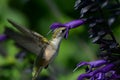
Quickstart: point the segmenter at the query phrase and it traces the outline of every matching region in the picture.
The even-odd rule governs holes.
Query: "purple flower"
[[[66,27],[66,33],[64,37],[65,38],[67,38],[69,33],[69,30],[73,28],[75,28],[85,23],[85,20],[81,19],[79,20],[75,20],[64,24],[58,23],[53,23],[50,27],[51,30],[53,30],[57,28],[64,27]]]
[[[24,60],[26,56],[26,52],[24,51],[19,51],[21,52],[17,53],[15,57],[20,61],[23,61]]]
[[[107,63],[107,61],[105,60],[96,60],[98,61],[87,62],[83,62],[79,63],[75,69],[74,70],[74,71],[78,68],[85,65],[89,65],[90,67],[90,68],[87,72],[89,73],[92,69],[93,68],[98,67],[102,65]]]
[[[120,79],[120,75],[116,73],[118,72],[114,69],[118,66],[119,63],[120,65],[120,61],[113,62],[109,63],[105,60],[96,60],[98,61],[86,62],[81,62],[81,63],[77,65],[77,69],[78,68],[85,65],[90,65],[90,68],[88,72],[84,74],[81,74],[78,78],[78,80],[84,80],[84,78],[87,78],[91,80],[109,80],[114,79],[112,80]]]
[[[1,34],[0,37],[0,41],[3,41],[7,39],[7,36],[5,34]]]

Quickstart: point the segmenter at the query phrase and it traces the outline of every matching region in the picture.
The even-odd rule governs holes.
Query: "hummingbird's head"
[[[64,37],[64,36],[66,32],[66,28],[64,27],[60,27],[62,28],[56,28],[53,32],[53,36],[51,37],[56,38],[60,38]]]

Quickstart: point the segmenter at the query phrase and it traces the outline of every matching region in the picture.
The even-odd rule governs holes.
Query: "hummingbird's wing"
[[[41,35],[37,33],[27,29],[27,28],[21,26],[10,20],[8,21],[22,33],[19,33],[10,28],[7,28],[6,26],[5,33],[6,34],[14,40],[15,40],[15,42],[23,48],[27,49],[29,51],[38,55],[43,55],[41,54],[40,53],[40,52],[42,48],[43,47],[49,44],[49,42],[46,38]]]

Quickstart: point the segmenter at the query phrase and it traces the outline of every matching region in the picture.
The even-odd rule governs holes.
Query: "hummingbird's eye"
[[[64,30],[63,28],[62,33],[65,32],[65,28]]]

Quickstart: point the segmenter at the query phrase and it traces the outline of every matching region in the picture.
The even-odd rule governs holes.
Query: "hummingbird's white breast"
[[[61,38],[57,39],[59,38],[55,39],[57,38],[53,39],[54,40],[50,41],[50,45],[48,45],[45,51],[44,58],[48,61],[50,62],[54,60],[54,59],[57,55],[59,50],[59,46],[61,41]]]

